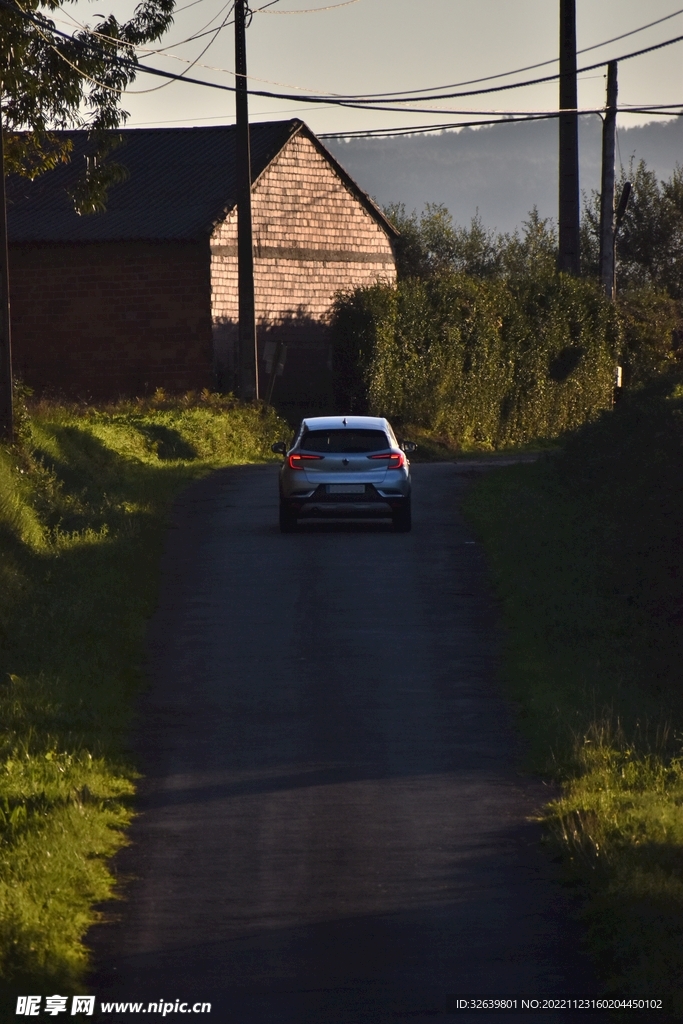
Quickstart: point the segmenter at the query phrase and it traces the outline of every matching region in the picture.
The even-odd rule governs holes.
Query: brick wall
[[[263,174],[253,189],[252,207],[255,259],[255,297],[260,353],[269,342],[271,354],[279,342],[287,346],[282,375],[276,378],[274,396],[279,406],[297,405],[320,411],[331,402],[330,353],[325,321],[336,292],[381,280],[394,281],[396,276],[393,249],[385,231],[352,193],[309,139],[299,134],[290,141]],[[212,310],[217,367],[229,387],[233,373],[237,317],[237,216],[234,210],[213,232],[211,243]],[[260,359],[261,393],[269,391],[272,360]]]
[[[209,256],[207,243],[160,243],[126,242],[87,244],[29,244],[10,247],[10,279],[14,366],[16,374],[38,392],[55,391],[71,396],[105,398],[150,393],[160,386],[172,392],[198,389],[212,384],[212,341],[211,330]]]

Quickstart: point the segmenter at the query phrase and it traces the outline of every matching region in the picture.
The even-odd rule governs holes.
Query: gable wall
[[[25,244],[10,247],[10,290],[14,371],[37,392],[53,391],[70,396],[104,398],[151,393],[159,387],[176,392],[212,386],[212,349],[208,244],[124,242],[83,244]]]
[[[260,352],[263,357],[265,345],[270,342],[270,355],[279,341],[287,346],[284,373],[275,382],[275,396],[282,407],[295,400],[312,410],[330,402],[330,354],[325,322],[336,292],[381,281],[395,282],[395,263],[391,243],[386,233],[346,186],[308,138],[295,135],[260,178],[251,194],[255,261],[255,298]],[[237,292],[237,214],[235,209],[213,232],[211,243],[212,314],[218,367],[230,387],[233,368],[238,313]],[[272,360],[260,359],[261,394],[267,394]]]
[[[149,393],[159,387],[178,392],[212,385],[214,368],[223,387],[235,387],[231,375],[237,320],[237,227],[235,210],[216,229],[210,242],[155,242],[27,243],[10,246],[10,279],[15,372],[33,389],[97,398]],[[391,240],[305,136],[294,136],[263,174],[253,191],[256,302],[260,353],[260,377],[262,398],[274,384],[276,402],[284,408],[293,402],[313,411],[331,406],[331,359],[325,319],[336,291],[396,278]],[[269,377],[275,353],[285,367],[282,376]]]

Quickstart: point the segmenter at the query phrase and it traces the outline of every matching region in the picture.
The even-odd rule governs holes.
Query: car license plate
[[[328,493],[333,494],[365,494],[365,485],[361,484],[338,484],[336,485],[328,485]]]

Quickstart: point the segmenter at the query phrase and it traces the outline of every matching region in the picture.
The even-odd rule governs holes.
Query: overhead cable
[[[311,14],[323,12],[351,5],[360,2],[360,0],[344,0],[344,2],[338,3],[320,8],[311,8],[287,11],[286,10],[272,11],[265,11],[265,9],[257,9],[252,13],[265,13],[271,15],[294,15]]]
[[[192,7],[200,3],[206,2],[203,0],[191,0],[191,2],[180,7],[176,7],[173,11],[174,15]]]
[[[559,57],[551,59],[505,72],[441,86],[436,86],[422,89],[366,94],[366,98],[371,99],[411,94],[415,96],[444,89],[459,88],[472,84],[478,84],[482,82],[491,81],[554,64],[559,61]],[[584,48],[577,50],[577,55],[597,49],[646,30],[679,15],[683,14],[682,8],[664,17],[653,21],[622,34]]]
[[[199,61],[204,54],[209,50],[225,27],[233,23],[228,19],[234,7],[234,3],[232,3],[228,14],[222,24],[212,30],[212,37],[197,56],[180,74],[179,78],[183,78]],[[152,88],[143,90],[126,90],[128,94],[134,94],[136,95],[147,94],[158,91],[174,83],[171,81],[166,81],[161,84]]]
[[[384,104],[376,105],[349,97],[323,96],[312,94],[295,94],[265,90],[249,89],[250,95],[272,98],[340,106],[352,109],[382,110],[386,111],[392,109]],[[561,75],[556,74],[533,80],[478,90],[429,97],[430,100],[457,98],[503,91],[558,80]],[[682,41],[683,35],[679,35],[649,47],[611,59],[621,62],[659,50]],[[237,87],[218,83],[214,83],[182,76],[186,82],[225,91],[234,92]],[[142,64],[136,64],[137,69],[145,73],[177,79],[181,76]],[[608,61],[602,61],[595,64],[579,69],[577,75],[604,66]],[[395,108],[404,112],[430,113],[429,109],[399,107]],[[3,5],[10,6],[6,0],[0,0]],[[400,99],[392,102],[402,102]],[[405,102],[412,102],[409,98]]]
[[[548,76],[483,89],[439,94],[424,98],[430,100],[449,99],[487,94],[515,89],[557,80],[563,77],[559,72]],[[650,46],[620,56],[602,60],[594,64],[577,69],[576,74],[580,74],[600,68],[612,61],[622,62],[652,52],[659,50],[683,40],[683,34]],[[339,95],[335,97],[338,102],[346,104],[361,103],[368,99],[372,99],[379,104],[383,101],[379,98],[359,94],[358,96],[348,95]],[[386,100],[387,103],[414,102],[414,94],[405,93],[401,95]]]
[[[152,48],[144,47],[126,40],[100,32],[78,21],[66,10],[61,11],[70,21],[85,33],[105,42],[128,48],[132,51],[138,51],[147,55],[159,54],[164,55],[167,50],[177,47],[204,37],[211,34],[216,29],[208,27],[230,6],[231,11],[235,4],[228,0],[221,9],[195,34],[165,47]],[[227,22],[221,26],[224,27],[232,22]]]
[[[125,87],[115,87],[96,79],[81,69],[56,47],[43,28],[74,43],[85,45],[84,41],[75,36],[70,36],[57,30],[48,24],[42,25],[37,19],[31,18],[34,23],[39,34],[58,57],[86,80],[98,88],[108,92],[121,94],[126,91]],[[208,50],[222,30],[229,24],[229,15],[234,7],[234,2],[228,1],[221,10],[230,5],[230,10],[224,22],[212,31],[213,37],[197,57],[185,70],[171,80],[165,82],[161,85],[143,90],[127,90],[131,94],[140,95],[155,92],[170,85],[175,81],[182,80],[187,73]],[[18,12],[26,16],[29,15],[19,5],[17,0],[15,0]],[[136,70],[138,65],[128,60],[127,64],[130,70]],[[126,41],[118,40],[114,37],[107,37],[118,43],[126,45]],[[119,58],[114,57],[118,63],[122,63]]]
[[[494,119],[484,119],[471,121],[446,123],[435,125],[406,126],[393,128],[317,133],[318,138],[325,140],[345,140],[369,138],[390,138],[433,133],[470,127],[501,125],[547,120],[559,118],[565,111],[519,117],[501,117]],[[643,107],[644,108],[630,108],[624,113],[646,113],[659,114],[665,116],[683,116],[683,109],[676,111],[667,111]],[[580,115],[601,114],[602,109],[580,111]]]
[[[315,93],[319,96],[325,95],[345,99],[358,99],[369,100],[387,97],[387,102],[391,102],[391,97],[405,96],[407,101],[422,94],[425,100],[438,98],[425,95],[438,89],[459,88],[465,85],[494,80],[558,62],[559,57],[499,74],[452,84],[452,85],[412,90],[404,90],[400,92],[370,93],[355,96],[347,96],[333,92]],[[167,52],[211,33],[214,30],[204,31],[207,25],[191,36],[163,47],[151,48],[124,43],[144,55],[160,55],[196,66],[198,61]],[[577,53],[585,53],[627,37],[637,34],[683,13],[682,8],[664,17],[648,23],[620,35],[577,51]],[[308,88],[249,75],[247,81],[254,81],[275,85],[281,88],[290,88],[310,95],[316,91]],[[115,38],[103,34],[80,23],[65,11],[70,20],[84,31],[111,42],[118,42]],[[283,11],[275,12],[265,10],[280,0],[271,0],[267,4],[254,9],[251,13],[284,14],[299,13]],[[227,68],[202,65],[205,69],[234,76],[235,72]],[[587,70],[595,70],[605,65],[601,64],[592,67]],[[212,18],[208,25],[225,9],[226,4],[217,15]],[[312,10],[325,10],[333,8],[318,8]],[[347,0],[347,2],[357,2],[357,0]]]
[[[406,126],[397,128],[375,129],[335,132],[317,133],[317,137],[324,140],[367,138],[378,138],[433,133],[467,127],[473,127],[545,120],[559,116],[555,114],[544,114],[514,118],[481,119],[474,121],[447,123],[431,125]]]
[[[323,96],[312,94],[294,94],[269,90],[257,90],[249,89],[250,95],[270,98],[332,106],[339,106],[350,109],[377,110],[387,112],[393,109],[384,105],[376,105],[349,97]],[[234,93],[237,86],[211,82],[191,77],[186,74],[176,74],[146,65],[125,57],[115,56],[111,58],[133,71],[222,91]],[[559,79],[560,75],[556,74],[544,78],[468,92],[463,92],[429,97],[430,100],[453,98],[497,92]],[[85,46],[84,42],[36,19],[33,15],[20,9],[17,5],[9,0],[0,0],[1,6],[71,42]],[[655,51],[679,42],[683,39],[682,35],[664,41],[660,43],[613,59],[623,61]],[[407,108],[402,106],[394,109],[403,113],[410,112],[430,114],[436,112],[427,108]],[[606,60],[581,69],[578,74],[604,66]],[[450,112],[442,109],[442,113]]]

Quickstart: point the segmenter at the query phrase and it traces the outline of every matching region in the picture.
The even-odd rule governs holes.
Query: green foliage
[[[557,237],[550,219],[540,217],[535,206],[530,213],[527,220],[523,222],[521,235],[517,230],[511,235],[501,236],[501,257],[504,275],[512,280],[547,280],[555,275],[557,265],[558,251]]]
[[[34,177],[69,159],[71,143],[55,134],[56,129],[87,128],[91,132],[92,151],[86,172],[73,190],[72,198],[81,214],[103,209],[107,188],[126,173],[120,166],[105,161],[118,139],[112,133],[128,116],[120,106],[122,91],[135,80],[138,62],[134,46],[158,40],[171,24],[175,0],[145,0],[137,5],[130,19],[120,22],[114,14],[98,17],[95,36],[86,28],[76,31],[70,39],[52,34],[55,25],[48,14],[59,12],[65,0],[29,0],[21,9],[34,17],[34,22],[7,7],[0,8],[0,63],[2,82],[3,118],[6,131],[6,171]]]
[[[641,659],[640,671],[654,691],[670,694],[677,689],[680,623],[683,610],[681,583],[683,576],[680,539],[683,534],[683,476],[680,453],[683,446],[683,393],[680,370],[660,377],[619,405],[616,415],[589,426],[568,444],[556,471],[577,498],[589,493],[591,507],[599,512],[603,525],[601,583],[613,601],[627,604],[638,639],[647,644],[633,653]]]
[[[593,727],[582,745],[577,744],[576,775],[565,784],[562,796],[547,807],[546,822],[553,846],[562,856],[567,879],[584,891],[583,918],[590,948],[608,992],[615,995],[631,994],[645,996],[655,991],[664,1001],[663,1021],[680,1020],[683,998],[683,874],[680,863],[683,846],[683,756],[666,742],[663,747],[630,741],[619,728]]]
[[[397,273],[400,280],[419,278],[423,280],[443,274],[456,273],[482,278],[519,278],[524,276],[543,277],[554,275],[557,259],[557,238],[549,220],[540,218],[536,207],[531,211],[521,233],[498,234],[485,228],[477,210],[469,228],[453,225],[452,218],[445,205],[428,203],[420,216],[414,211],[408,216],[404,204],[391,204],[383,211],[401,233],[396,244]]]
[[[384,213],[401,233],[395,243],[397,271],[400,278],[418,277],[423,278],[429,276],[434,272],[450,268],[453,259],[455,239],[451,215],[443,204],[428,204],[420,218],[415,211],[408,215],[404,203],[394,203],[384,208]]]
[[[437,431],[458,446],[497,447],[557,436],[576,427],[611,404],[614,360],[617,346],[617,324],[614,312],[592,284],[565,276],[523,273],[519,278],[484,280],[453,273],[400,281],[397,288],[379,285],[337,298],[332,319],[339,407],[356,411],[370,411]]]
[[[617,186],[620,190],[628,176],[634,186],[626,217],[617,237],[617,303],[620,340],[613,351],[625,372],[625,387],[639,386],[681,359],[683,350],[683,168],[677,167],[668,181],[659,181],[642,161],[621,176]],[[485,228],[477,211],[468,228],[455,225],[445,206],[428,203],[420,217],[414,210],[409,216],[403,204],[393,204],[384,211],[402,233],[397,244],[397,269],[400,283],[416,278],[424,282],[455,273],[487,281],[506,281],[515,294],[543,285],[551,294],[557,265],[557,237],[552,223],[533,209],[519,232],[498,234]],[[581,231],[583,278],[599,281],[599,195],[595,191],[585,205]]]
[[[368,398],[367,382],[372,373],[376,351],[390,343],[394,336],[398,306],[398,295],[394,289],[378,284],[368,288],[360,288],[337,299],[333,311],[333,325],[335,340],[334,376],[335,398],[339,407],[353,413],[363,413],[367,410]]]
[[[77,985],[88,961],[81,937],[97,917],[94,907],[116,892],[106,859],[124,843],[136,773],[124,753],[134,698],[143,682],[140,667],[145,624],[155,604],[158,563],[169,503],[179,489],[216,466],[273,459],[269,444],[289,431],[271,410],[241,405],[231,398],[205,393],[176,400],[159,393],[152,399],[98,409],[43,404],[23,410],[19,443],[0,450],[0,976],[5,991],[64,991]]]
[[[481,480],[468,498],[468,513],[483,540],[503,604],[506,626],[505,684],[518,704],[533,766],[563,783],[562,795],[545,810],[553,850],[561,856],[569,880],[583,891],[589,943],[608,990],[644,995],[655,992],[683,1006],[683,889],[682,758],[683,696],[680,689],[680,631],[683,620],[683,473],[680,454],[683,443],[683,378],[679,370],[659,377],[577,432],[559,452],[534,465],[500,470]]]
[[[617,305],[621,334],[620,362],[624,369],[624,382],[627,387],[640,386],[680,362],[683,352],[683,304],[673,299],[664,291],[659,291],[652,287],[630,289],[617,297]]]
[[[622,169],[617,185],[618,196],[626,180],[632,182],[632,191],[623,224],[618,233],[616,245],[617,267],[617,293],[625,290],[650,288],[667,292],[672,298],[683,299],[683,167],[677,165],[670,179],[659,181],[642,159],[636,166],[632,161],[627,173]],[[598,277],[600,206],[600,196],[594,191],[585,205],[582,232],[582,266],[585,274]]]

